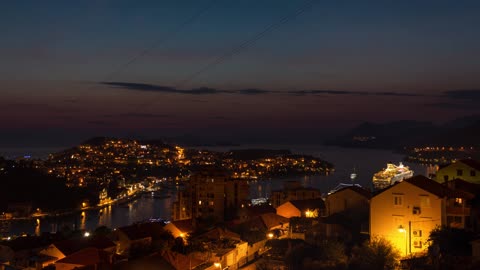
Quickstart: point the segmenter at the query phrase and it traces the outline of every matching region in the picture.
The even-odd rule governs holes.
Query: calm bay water
[[[358,149],[335,147],[318,145],[308,146],[268,145],[251,145],[238,147],[208,147],[203,149],[218,151],[226,151],[231,149],[240,148],[290,149],[295,153],[312,155],[328,161],[335,165],[335,173],[328,175],[320,175],[300,177],[289,177],[255,181],[250,182],[250,198],[269,197],[272,190],[281,189],[284,181],[293,180],[300,181],[303,185],[320,189],[322,193],[326,193],[341,183],[351,183],[350,176],[354,168],[358,176],[355,182],[365,187],[370,187],[373,174],[386,166],[387,161],[397,163],[403,160],[403,155],[384,150]],[[92,210],[56,218],[47,218],[36,221],[16,221],[10,225],[10,234],[17,235],[23,233],[32,234],[44,232],[57,231],[66,226],[83,230],[92,231],[99,226],[103,225],[113,228],[124,226],[151,218],[170,219],[171,215],[171,207],[176,196],[177,188],[162,190],[163,195],[171,197],[161,199],[148,196],[144,196],[130,203],[123,205],[110,206],[100,210]],[[428,175],[430,168],[426,166],[404,162],[417,174]],[[42,155],[39,151],[37,155]]]

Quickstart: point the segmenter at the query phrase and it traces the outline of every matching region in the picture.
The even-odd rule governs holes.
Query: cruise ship
[[[408,178],[412,177],[414,172],[410,170],[408,166],[404,166],[401,162],[398,166],[392,163],[387,163],[387,168],[381,171],[374,174],[373,179],[373,185],[375,190],[380,190],[389,187],[389,186]]]

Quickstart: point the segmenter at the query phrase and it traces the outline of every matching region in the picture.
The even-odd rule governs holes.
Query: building
[[[66,270],[85,269],[89,269],[108,270],[112,269],[113,261],[113,254],[104,251],[96,248],[85,248],[66,257],[62,259],[55,262],[55,270]]]
[[[191,176],[189,182],[183,191],[178,192],[177,196],[177,200],[173,205],[173,220],[193,219],[194,223],[196,218],[212,218],[216,221],[222,221],[235,218],[237,215],[237,211],[246,201],[248,197],[248,184],[244,181],[231,178],[229,173],[221,168],[211,167],[206,167]]]
[[[39,254],[51,257],[51,259],[43,261],[43,267],[56,262],[66,257],[83,249],[90,248],[95,248],[113,255],[116,251],[116,244],[109,239],[105,237],[95,237],[86,239],[85,238],[77,239],[71,239],[59,241],[53,243],[48,246],[40,251]]]
[[[391,241],[394,246],[406,256],[412,254],[426,252],[428,247],[427,242],[430,232],[438,226],[448,226],[464,228],[470,217],[470,209],[466,202],[469,199],[474,198],[472,194],[458,190],[453,190],[430,179],[419,175],[405,180],[381,191],[371,199],[370,208],[370,233],[371,237],[381,237]]]
[[[325,225],[326,230],[325,235],[328,238],[337,238],[350,239],[353,237],[358,237],[361,232],[368,232],[368,228],[370,204],[371,192],[356,185],[350,185],[337,190],[327,196],[325,200],[326,211],[326,217],[322,220]]]
[[[276,208],[277,214],[284,217],[288,218],[295,217],[300,217],[315,218],[319,217],[324,216],[325,212],[325,202],[320,198],[316,199],[298,200],[287,201]]]
[[[472,159],[464,159],[447,165],[439,169],[436,174],[436,181],[440,183],[445,183],[451,180],[456,179],[461,179],[474,184],[480,184],[480,162]]]
[[[187,220],[180,220],[172,221],[165,225],[164,229],[171,232],[174,238],[182,237],[183,238],[187,238],[189,234],[193,231],[192,222],[191,218]]]
[[[117,254],[128,256],[136,252],[142,252],[150,249],[152,245],[152,237],[148,231],[144,230],[140,224],[129,225],[131,226],[122,227],[117,229],[112,233],[112,237],[117,246]]]
[[[288,181],[284,183],[284,190],[278,190],[272,191],[271,198],[272,207],[276,208],[282,204],[288,201],[299,200],[303,200],[321,198],[321,193],[318,189],[306,187],[302,186],[300,182],[296,181]]]

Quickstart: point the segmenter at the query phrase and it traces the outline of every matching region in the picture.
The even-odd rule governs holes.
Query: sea
[[[404,162],[404,155],[387,150],[349,148],[320,145],[264,145],[246,145],[231,147],[196,147],[196,148],[215,151],[226,151],[236,149],[250,149],[254,148],[269,149],[290,149],[292,153],[310,155],[326,160],[335,166],[335,171],[327,175],[322,175],[282,177],[249,182],[251,199],[260,198],[268,198],[273,190],[281,189],[285,181],[297,180],[305,186],[319,189],[323,193],[327,193],[341,183],[355,183],[367,188],[371,188],[371,181],[373,174],[386,167],[387,162],[397,163],[402,162],[413,170],[415,174],[429,175],[434,169],[434,165],[426,165]],[[38,235],[44,232],[57,232],[65,228],[92,231],[101,226],[106,226],[112,229],[152,219],[170,220],[171,216],[172,204],[180,187],[174,186],[161,190],[161,196],[154,196],[145,195],[127,204],[110,206],[100,209],[82,212],[60,217],[49,217],[36,220],[14,221],[9,224],[9,235],[34,234]],[[58,152],[65,148],[56,148],[17,149],[0,149],[0,155],[9,158],[28,156],[35,158],[46,158],[49,153]],[[350,175],[354,172],[358,175],[352,182]]]

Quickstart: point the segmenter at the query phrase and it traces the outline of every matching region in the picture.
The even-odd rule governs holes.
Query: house
[[[156,253],[149,256],[146,256],[139,258],[131,260],[126,260],[118,263],[114,265],[114,270],[135,270],[139,269],[144,270],[176,270],[176,268],[174,267],[164,259],[161,253]]]
[[[191,218],[186,220],[180,220],[172,221],[164,226],[164,230],[170,231],[174,237],[175,238],[181,237],[185,239],[192,231],[193,233],[193,226]]]
[[[278,215],[288,218],[295,217],[301,217],[314,218],[319,217],[324,215],[325,211],[325,202],[320,198],[316,199],[296,200],[286,202],[277,207],[276,210]]]
[[[321,194],[320,190],[314,188],[308,187],[304,187],[300,182],[296,181],[286,181],[284,184],[284,188],[280,190],[273,190],[270,199],[273,207],[276,208],[284,203],[288,201],[299,200],[304,200],[320,198]]]
[[[436,181],[440,183],[445,183],[451,180],[456,179],[461,179],[468,182],[476,184],[480,184],[480,162],[476,160],[470,159],[464,159],[447,165],[442,167],[437,171],[436,176]]]
[[[349,185],[351,186],[346,186],[328,195],[325,200],[326,212],[326,216],[321,220],[325,225],[325,237],[330,238],[341,238],[345,240],[351,240],[353,236],[358,238],[361,232],[368,232],[368,228],[370,204],[371,192],[356,185]]]
[[[171,265],[174,269],[178,270],[189,269],[194,269],[200,265],[204,263],[204,261],[199,260],[190,256],[184,255],[180,253],[169,251],[163,251],[161,254],[162,258]]]
[[[92,248],[86,248],[69,255],[62,259],[55,262],[55,269],[58,270],[90,269],[101,270],[108,270],[112,269],[113,259],[113,254],[104,251],[100,249],[91,247]]]
[[[451,226],[463,228],[470,215],[470,208],[466,203],[468,199],[474,198],[472,194],[458,190],[453,190],[435,181],[419,175],[405,180],[381,191],[371,199],[370,208],[370,233],[371,237],[381,237],[390,241],[399,250],[406,256],[413,254],[426,252],[428,247],[427,242],[430,232],[438,226]]]
[[[216,227],[196,237],[197,238],[201,238],[208,239],[214,241],[219,241],[224,239],[228,239],[236,241],[241,241],[241,239],[240,235],[227,229],[219,227]]]
[[[113,240],[117,245],[117,249],[116,253],[123,255],[130,256],[132,252],[142,252],[146,251],[150,249],[152,244],[152,237],[148,231],[144,230],[140,224],[136,224],[124,227],[118,228],[112,233]]]
[[[21,237],[8,241],[3,241],[0,245],[0,263],[7,263],[11,266],[13,266],[21,269],[27,267],[36,267],[37,263],[34,259],[39,251],[47,245],[48,245],[48,242],[38,237],[28,236],[26,237]],[[39,268],[41,268],[42,264],[39,264]],[[42,259],[45,259],[45,256],[42,256]],[[47,257],[48,260],[52,258]]]
[[[242,222],[247,220],[253,217],[259,216],[263,214],[270,213],[276,213],[276,209],[272,206],[267,204],[263,204],[259,205],[246,205],[239,210],[239,221]]]
[[[466,205],[468,205],[470,209],[470,223],[467,219],[464,227],[472,230],[476,232],[480,232],[480,184],[476,184],[459,179],[455,179],[450,181],[445,184],[450,188],[456,190],[460,190],[465,192],[474,194],[475,196],[472,200],[467,200]]]
[[[108,238],[104,237],[93,237],[95,238],[87,239],[83,238],[79,239],[73,239],[58,241],[51,244],[47,247],[41,250],[39,254],[48,256],[52,259],[43,261],[43,267],[54,263],[74,253],[86,248],[96,248],[113,255],[116,251],[116,244]]]
[[[216,265],[221,266],[222,269],[238,269],[242,266],[248,262],[248,242],[240,242],[235,245],[235,247],[229,248],[221,248],[214,251],[213,263]]]

